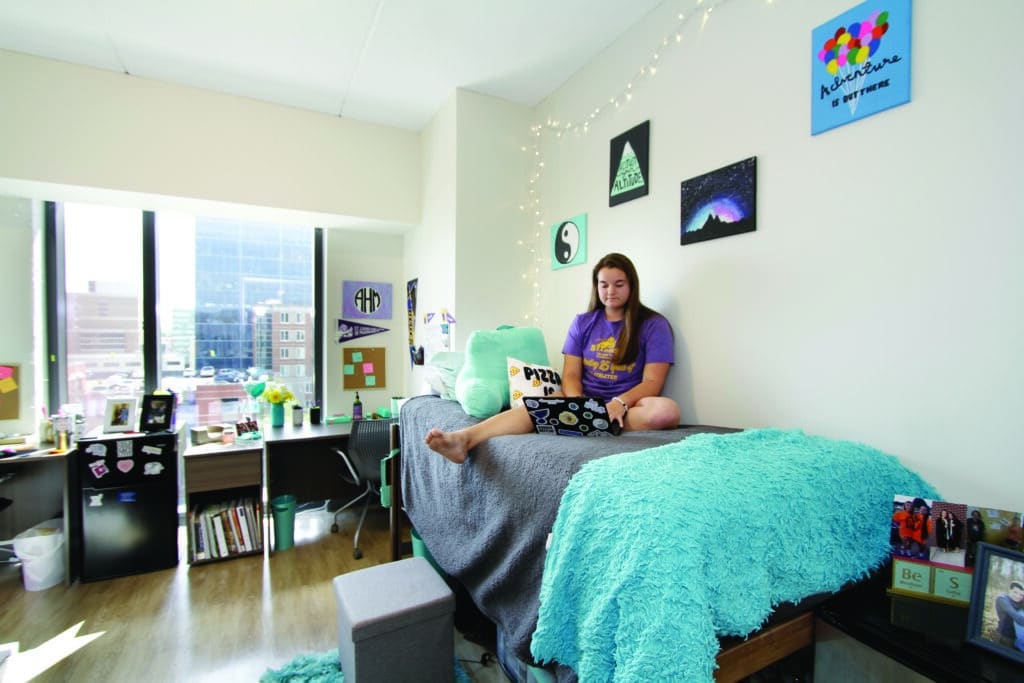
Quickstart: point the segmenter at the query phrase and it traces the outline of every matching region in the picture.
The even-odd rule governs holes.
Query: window
[[[225,400],[248,401],[246,382],[292,376],[316,377],[318,352],[312,345],[318,334],[306,335],[305,320],[315,321],[314,308],[321,241],[315,228],[270,224],[78,204],[50,204],[47,228],[63,258],[63,302],[50,301],[51,311],[65,310],[63,338],[64,386],[51,399],[54,408],[65,401],[80,405],[89,429],[100,425],[107,396],[140,395],[159,387],[178,394],[178,421],[198,425],[221,422],[221,406]],[[305,381],[291,388],[301,405],[318,400],[316,382]],[[278,330],[279,324],[290,324],[290,330]]]
[[[87,430],[101,425],[107,398],[117,396],[141,396],[143,392],[142,247],[142,212],[138,210],[67,203],[63,208],[64,317],[66,403],[85,416]]]

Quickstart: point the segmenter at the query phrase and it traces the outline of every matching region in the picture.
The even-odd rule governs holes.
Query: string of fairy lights
[[[528,251],[529,266],[521,275],[523,281],[533,288],[532,311],[524,313],[524,324],[539,325],[542,293],[540,274],[549,256],[547,246],[548,217],[544,215],[539,189],[545,166],[542,147],[545,136],[561,138],[565,135],[579,136],[588,134],[592,125],[605,115],[629,104],[638,90],[659,74],[664,54],[674,46],[683,42],[683,29],[693,21],[700,21],[698,32],[704,31],[715,9],[728,0],[689,0],[693,6],[674,15],[674,24],[633,75],[618,91],[574,119],[568,120],[550,117],[544,122],[531,125],[528,135],[529,140],[520,150],[531,157],[533,165],[529,173],[526,199],[518,208],[528,215],[528,234],[517,240],[517,246]]]

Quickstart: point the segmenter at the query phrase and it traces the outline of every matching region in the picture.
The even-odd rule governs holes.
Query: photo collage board
[[[893,501],[890,541],[893,570],[892,592],[967,606],[971,600],[973,577],[981,543],[985,543],[1015,551],[1021,551],[1021,513],[981,506],[919,498],[905,495],[895,495]]]

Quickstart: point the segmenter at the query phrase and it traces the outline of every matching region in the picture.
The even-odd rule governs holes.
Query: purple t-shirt
[[[563,354],[582,357],[582,387],[585,395],[609,399],[631,389],[641,382],[645,364],[661,362],[674,363],[674,345],[671,329],[666,319],[659,315],[649,317],[641,324],[639,349],[635,362],[618,366],[612,363],[623,321],[609,322],[605,317],[603,308],[590,312],[577,315],[571,324],[562,350]]]

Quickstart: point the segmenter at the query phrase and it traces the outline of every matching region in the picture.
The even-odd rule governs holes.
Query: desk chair
[[[338,515],[358,502],[363,501],[362,513],[354,536],[354,559],[362,559],[362,552],[359,548],[359,537],[371,499],[379,500],[379,487],[381,479],[380,462],[389,454],[391,425],[397,423],[397,418],[371,420],[356,420],[352,422],[352,427],[346,450],[334,449],[341,458],[347,471],[343,476],[348,482],[364,488],[360,494],[335,511],[331,531],[335,533],[339,530]]]

